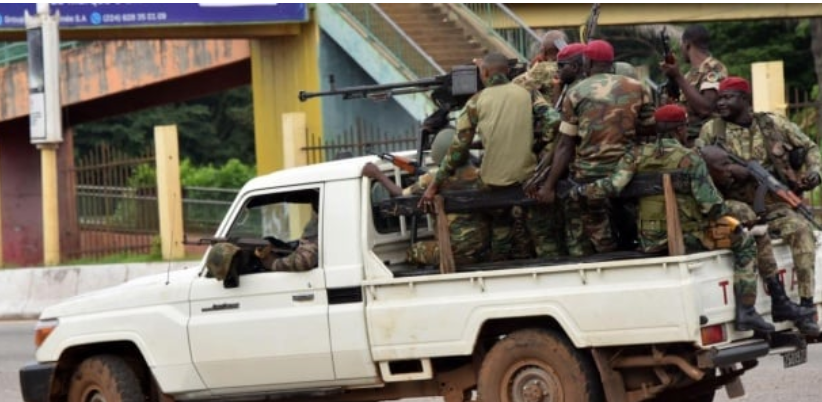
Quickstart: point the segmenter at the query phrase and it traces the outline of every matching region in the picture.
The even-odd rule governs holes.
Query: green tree
[[[77,126],[75,132],[75,155],[81,157],[92,148],[101,143],[106,143],[130,155],[142,154],[153,145],[153,131],[155,126],[176,124],[178,128],[181,158],[190,159],[195,166],[211,163],[221,165],[234,157],[247,164],[255,164],[254,151],[253,113],[250,88],[246,86],[191,101],[165,105],[125,115],[117,116]]]

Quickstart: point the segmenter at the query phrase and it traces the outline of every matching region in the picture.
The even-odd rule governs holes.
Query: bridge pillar
[[[284,153],[292,151],[283,149],[283,137],[282,114],[294,112],[304,112],[306,116],[306,129],[309,136],[322,138],[321,101],[300,102],[297,95],[301,89],[314,90],[320,88],[319,67],[319,27],[316,20],[315,11],[311,10],[310,22],[300,25],[300,31],[297,35],[251,40],[251,61],[257,173],[261,175],[285,168],[284,161]]]

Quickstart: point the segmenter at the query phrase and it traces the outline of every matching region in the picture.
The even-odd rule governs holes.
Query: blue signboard
[[[52,3],[50,9],[52,14],[59,10],[61,27],[89,28],[100,27],[175,26],[196,25],[257,23],[304,22],[308,19],[307,3],[258,3],[254,4],[234,3],[60,3]],[[25,28],[24,11],[28,10],[30,15],[36,14],[36,3],[2,3],[0,7],[0,29]]]

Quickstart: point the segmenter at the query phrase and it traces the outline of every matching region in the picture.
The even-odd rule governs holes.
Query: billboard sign
[[[208,25],[220,24],[283,23],[304,22],[308,20],[308,8],[307,3],[85,3],[49,3],[52,14],[59,10],[60,18],[60,28],[94,28]],[[0,29],[25,29],[24,15],[26,10],[32,15],[36,15],[36,3],[2,3],[0,7]]]

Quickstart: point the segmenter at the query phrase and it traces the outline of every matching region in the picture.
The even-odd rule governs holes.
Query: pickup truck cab
[[[783,353],[791,364],[801,364],[805,345],[788,322],[775,324],[779,332],[767,341],[733,329],[732,264],[729,251],[716,251],[672,257],[647,257],[629,251],[580,259],[522,260],[459,266],[451,274],[434,267],[420,268],[404,263],[410,236],[408,218],[380,214],[378,184],[360,176],[364,164],[371,161],[402,182],[404,173],[371,156],[284,170],[251,180],[241,190],[215,235],[219,237],[296,240],[311,213],[311,201],[318,201],[319,266],[303,272],[269,272],[251,268],[233,281],[218,281],[200,264],[164,275],[143,278],[115,287],[80,295],[44,310],[36,328],[36,362],[21,369],[21,383],[25,402],[298,400],[302,401],[378,401],[412,397],[443,396],[446,402],[481,401],[571,401],[712,400],[717,387],[737,384],[741,375],[767,353]],[[790,254],[781,242],[775,247],[789,293],[796,300]],[[770,320],[768,295],[760,288],[757,310]],[[424,221],[419,230],[420,239],[434,236],[433,224]]]

